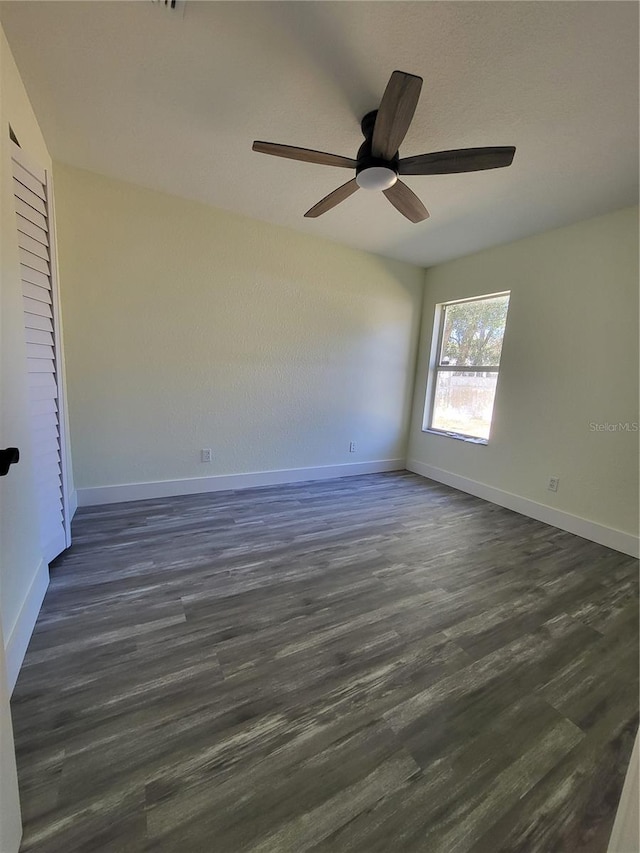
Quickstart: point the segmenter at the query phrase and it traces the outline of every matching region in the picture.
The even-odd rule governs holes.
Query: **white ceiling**
[[[638,202],[638,3],[630,2],[187,2],[181,14],[150,2],[2,2],[1,20],[54,159],[377,253],[426,266]],[[359,124],[362,115],[376,107],[394,68],[425,78],[416,116],[401,149],[401,156],[466,146],[516,145],[517,151],[511,168],[469,174],[405,178],[431,211],[431,219],[416,225],[405,220],[380,193],[361,191],[318,219],[303,219],[303,211],[353,175],[346,170],[289,161],[251,152],[252,140],[259,139],[319,149],[353,157],[362,141]]]

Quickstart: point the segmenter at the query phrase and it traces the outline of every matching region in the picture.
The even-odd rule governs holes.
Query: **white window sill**
[[[423,428],[421,432],[425,433],[453,439],[476,445],[487,446],[489,440],[481,438],[476,438],[455,433],[443,431],[427,428]]]

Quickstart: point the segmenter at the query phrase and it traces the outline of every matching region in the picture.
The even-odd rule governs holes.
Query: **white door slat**
[[[60,487],[51,486],[50,488],[47,484],[41,483],[43,484],[37,484],[37,495],[41,506],[51,506],[53,512],[55,513],[62,508],[62,492]]]
[[[25,326],[30,329],[38,329],[44,331],[53,333],[53,327],[51,318],[47,318],[42,316],[25,312]]]
[[[49,429],[56,430],[57,432],[58,424],[58,416],[56,411],[45,411],[41,412],[32,412],[32,418],[35,431],[45,426]]]
[[[26,234],[18,231],[18,247],[24,249],[48,262],[49,260],[49,251],[47,247],[33,238]]]
[[[31,175],[43,185],[46,183],[46,171],[37,163],[28,158],[25,152],[12,144],[12,165],[19,166]]]
[[[14,178],[13,183],[14,195],[38,212],[45,216],[47,215],[47,210],[45,201]]]
[[[56,391],[56,382],[54,376],[50,373],[28,373],[27,378],[27,383],[29,388],[49,387]]]
[[[59,459],[59,450],[56,448],[55,450],[40,455],[39,458],[42,465],[50,464],[54,465]]]
[[[58,483],[59,477],[59,463],[58,454],[52,454],[50,458],[34,457],[35,468],[36,472],[36,479],[41,483],[46,481]]]
[[[27,342],[26,346],[27,348],[27,357],[30,359],[45,359],[54,360],[54,350],[53,346],[43,344]]]
[[[36,470],[35,481],[38,486],[50,484],[50,487],[54,485],[58,487],[60,483],[59,474],[59,463],[54,460],[50,463],[45,464],[38,460],[34,460]]]
[[[53,506],[51,508],[55,519],[55,514],[58,510],[58,502],[60,498],[59,489],[61,487],[52,480],[40,479],[36,476],[35,481],[36,491],[41,500],[46,496]],[[43,512],[43,522],[45,525],[49,514],[48,512]]]
[[[41,376],[50,377],[53,383],[56,383],[55,372],[55,363],[50,359],[33,359],[27,358],[27,379],[28,383],[32,388],[46,383],[40,381]]]
[[[41,489],[46,489],[51,492],[56,493],[61,486],[61,480],[59,476],[59,467],[56,459],[54,458],[49,462],[45,462],[34,455],[34,464],[35,480]]]
[[[28,282],[50,290],[51,286],[50,276],[46,273],[34,269],[23,264],[21,264],[21,278],[22,282]]]
[[[34,209],[21,199],[16,197],[15,199],[16,209],[18,214],[47,232],[48,234],[48,224],[45,215]]]
[[[39,481],[44,482],[48,479],[52,482],[56,482],[59,474],[59,452],[52,451],[44,454],[40,455],[34,453],[34,466],[37,472],[40,476]]]
[[[34,447],[37,442],[45,447],[44,442],[48,442],[47,446],[55,446],[60,447],[60,438],[57,423],[43,422],[39,425],[34,424],[33,433]]]
[[[45,517],[44,528],[51,536],[62,524],[62,504],[61,499],[45,493],[39,492],[41,507],[46,510]],[[46,504],[44,499],[46,494]]]
[[[31,411],[32,420],[37,430],[40,424],[48,424],[53,429],[58,429],[58,412],[57,408],[42,408],[36,412],[35,407],[35,403]]]
[[[42,527],[41,538],[44,559],[50,562],[65,548],[64,529],[61,521],[57,518],[57,514],[52,514],[51,522],[43,523]]]
[[[43,512],[40,513],[48,520],[42,523],[41,539],[46,543],[51,539],[51,544],[42,544],[44,558],[50,562],[65,548],[64,539],[64,531],[61,519],[57,510],[52,510],[51,519]]]
[[[58,453],[60,449],[57,441],[47,441],[39,440],[33,443],[33,448],[34,456],[37,458],[44,456],[45,454]]]
[[[27,296],[23,296],[23,304],[25,313],[38,315],[44,317],[51,318],[53,317],[52,310],[52,306],[46,303],[38,301]]]
[[[41,494],[45,493],[51,496],[54,502],[62,497],[62,492],[60,482],[56,482],[56,478],[51,478],[50,480],[41,482],[38,483],[38,490]]]
[[[34,401],[47,400],[57,400],[57,389],[49,386],[33,386],[28,388],[29,399]]]
[[[39,438],[37,442],[33,444],[33,448],[34,457],[39,458],[49,453],[59,452],[60,448],[57,440],[53,441],[44,441]],[[40,434],[44,436],[44,433]]]
[[[55,365],[52,359],[36,358],[31,358],[27,357],[27,374],[55,374]]]
[[[45,450],[52,454],[54,450],[58,451],[57,450],[56,446],[48,445],[42,448],[43,454]],[[58,453],[58,457],[52,456],[50,462],[47,462],[47,464],[56,465],[58,464],[60,454]],[[42,461],[42,457],[35,453],[34,454],[34,459],[37,460],[36,464],[40,465]]]
[[[14,159],[13,164],[13,173],[16,180],[29,189],[41,198],[46,201],[46,193],[44,184],[18,163]]]
[[[52,424],[48,423],[42,423],[42,424],[33,428],[33,439],[34,443],[48,441],[50,442],[50,446],[55,446],[51,444],[53,441],[58,448],[60,447],[60,435],[57,423]]]
[[[22,287],[23,295],[35,300],[41,302],[51,305],[52,303],[52,295],[50,290],[27,281],[22,281]]]
[[[42,483],[49,483],[57,487],[60,483],[59,456],[60,455],[56,448],[42,448],[42,452],[33,452],[33,456],[34,470],[37,482]]]
[[[58,539],[59,531],[62,530],[62,524],[59,515],[59,510],[56,502],[49,513],[49,507],[41,506],[40,514],[43,518],[41,525],[41,541],[45,542],[50,539],[54,540]],[[53,556],[48,557],[50,562],[55,554],[55,546],[52,546],[52,551],[50,552]]]
[[[35,179],[44,186],[47,181],[47,174],[43,168],[31,160],[27,162],[27,158],[24,151],[20,150],[19,157],[12,153],[11,156],[11,163],[14,169],[17,166]]]
[[[25,338],[27,343],[42,344],[50,346],[54,345],[53,336],[51,332],[37,329],[25,328]]]
[[[48,275],[50,274],[50,267],[48,262],[29,251],[19,248],[20,262],[26,266],[39,271]]]
[[[31,399],[29,406],[30,412],[32,416],[37,416],[43,414],[56,413],[56,417],[58,412],[57,399],[51,399],[37,400]]]
[[[36,475],[35,480],[38,492],[42,495],[46,494],[46,495],[50,496],[55,505],[62,495],[61,488],[61,483],[58,477],[52,476],[40,478]]]
[[[34,478],[40,491],[50,493],[53,497],[55,501],[62,495],[60,478],[54,475],[52,476],[41,478],[38,475]]]
[[[47,231],[32,222],[18,213],[17,214],[17,221],[18,231],[29,236],[43,245],[49,246],[49,240]]]

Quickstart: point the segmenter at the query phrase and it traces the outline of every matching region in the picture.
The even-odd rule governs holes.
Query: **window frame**
[[[500,371],[500,365],[441,365],[439,362],[442,349],[447,306],[476,302],[507,296],[509,300],[503,335],[503,343],[511,297],[511,291],[507,290],[483,295],[450,300],[436,304],[435,308],[430,357],[424,409],[422,431],[428,433],[456,439],[476,444],[487,445],[490,438],[484,438],[460,432],[443,430],[431,425],[433,421],[438,374],[442,372],[475,373],[496,373],[496,395]]]

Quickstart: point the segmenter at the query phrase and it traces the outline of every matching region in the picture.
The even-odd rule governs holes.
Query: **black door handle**
[[[6,476],[11,465],[17,463],[19,460],[19,449],[14,447],[13,447],[0,450],[0,476]]]

